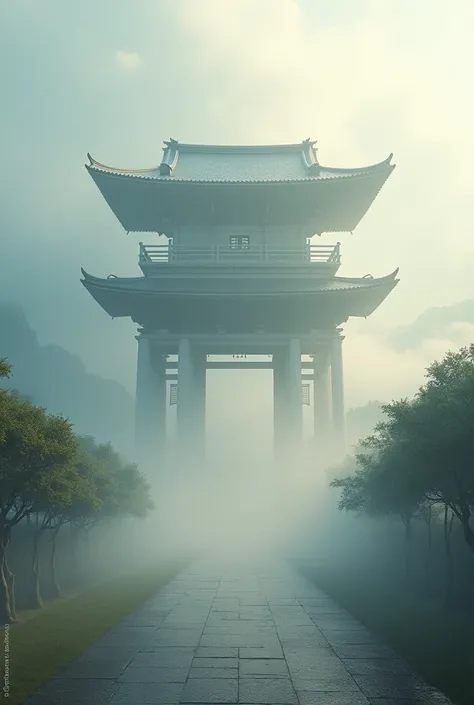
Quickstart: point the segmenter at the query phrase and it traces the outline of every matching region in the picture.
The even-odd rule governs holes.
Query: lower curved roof
[[[147,277],[119,278],[111,275],[107,279],[95,277],[82,270],[82,284],[105,311],[112,317],[128,317],[143,326],[172,330],[207,330],[224,329],[250,332],[257,326],[271,330],[289,326],[299,330],[337,325],[352,317],[367,317],[379,306],[398,282],[398,269],[383,278],[357,278],[337,277],[321,279],[307,277],[230,279],[225,277],[205,278],[194,277],[172,278]]]

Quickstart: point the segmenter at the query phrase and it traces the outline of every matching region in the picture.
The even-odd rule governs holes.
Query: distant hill
[[[388,342],[397,350],[413,349],[421,345],[426,339],[439,339],[445,337],[449,332],[449,339],[453,339],[453,325],[458,324],[469,324],[474,325],[474,300],[466,300],[455,304],[443,307],[435,307],[427,309],[411,324],[395,328],[388,336]]]
[[[346,413],[346,443],[348,451],[361,440],[372,434],[376,424],[383,420],[382,408],[382,402],[373,400],[362,406],[349,409]]]
[[[78,357],[57,345],[40,346],[36,333],[31,328],[21,307],[13,304],[0,302],[0,357],[6,357],[13,366],[13,375],[9,380],[2,380],[1,387],[13,387],[37,404],[46,408],[53,413],[64,414],[74,425],[75,431],[80,434],[91,434],[101,441],[109,441],[121,452],[133,458],[133,399],[119,383],[88,373]]]
[[[425,341],[434,340],[445,340],[450,341],[456,346],[461,346],[474,341],[474,299],[440,307],[433,307],[426,310],[412,323],[388,330],[385,338],[389,345],[398,351],[402,351],[419,348]],[[371,401],[363,406],[348,410],[346,416],[346,432],[348,449],[359,440],[371,434],[375,425],[383,418],[381,407],[382,403],[378,401]]]

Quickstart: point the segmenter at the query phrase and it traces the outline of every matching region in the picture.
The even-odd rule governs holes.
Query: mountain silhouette
[[[346,414],[346,443],[348,451],[360,441],[373,433],[375,427],[380,421],[384,420],[384,416],[382,412],[382,402],[377,400],[372,400],[365,405],[349,409]]]
[[[49,412],[63,415],[71,421],[77,434],[92,434],[101,442],[111,442],[117,450],[133,458],[133,433],[134,401],[124,387],[117,382],[87,372],[80,358],[55,344],[40,345],[35,331],[30,327],[23,309],[15,304],[0,302],[0,357],[6,357],[13,367],[12,376],[6,380],[1,380],[1,386],[14,388],[38,405],[46,408]]]
[[[419,347],[425,340],[443,338],[448,334],[454,341],[452,327],[456,324],[474,324],[474,301],[470,299],[447,306],[430,308],[425,311],[411,324],[397,327],[389,333],[388,342],[396,349],[401,351]]]

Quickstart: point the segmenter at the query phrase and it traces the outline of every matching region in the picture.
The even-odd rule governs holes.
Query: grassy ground
[[[78,656],[112,626],[131,612],[173,577],[181,566],[168,564],[152,570],[137,572],[88,589],[82,593],[46,603],[42,610],[19,612],[20,622],[9,627],[10,662],[10,694],[5,701],[12,705],[20,705],[45,682],[70,661]],[[1,642],[5,642],[3,627],[0,632]],[[3,686],[3,666],[0,692]]]
[[[378,585],[374,575],[350,575],[326,568],[312,566],[308,564],[298,564],[304,574],[321,588],[383,641],[403,656],[408,663],[429,682],[439,688],[458,705],[473,705],[474,698],[474,619],[463,612],[441,610],[438,605],[429,602],[406,597],[399,586],[391,590],[381,577]]]

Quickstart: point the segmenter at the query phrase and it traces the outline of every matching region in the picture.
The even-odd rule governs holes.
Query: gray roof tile
[[[190,181],[210,183],[221,182],[233,183],[260,182],[293,182],[297,181],[338,179],[363,175],[381,169],[392,169],[391,156],[378,164],[360,168],[348,169],[331,168],[319,165],[313,142],[306,141],[298,144],[255,146],[228,146],[183,144],[173,141],[165,143],[161,164],[149,169],[133,170],[112,168],[98,162],[89,155],[90,168],[112,174],[159,181]]]

